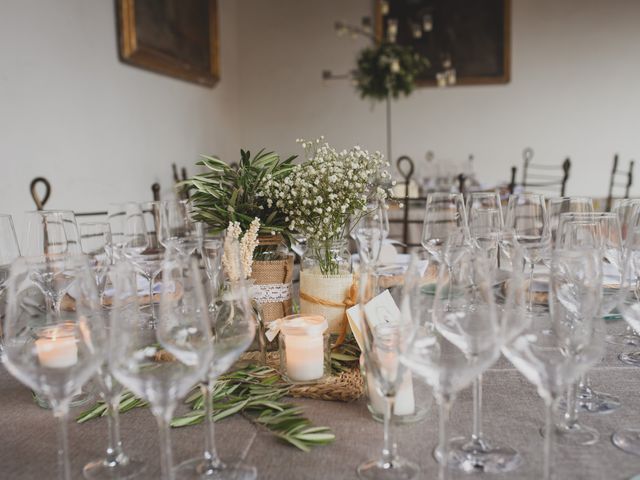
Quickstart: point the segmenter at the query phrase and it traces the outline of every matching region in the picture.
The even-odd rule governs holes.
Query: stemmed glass
[[[80,238],[83,252],[89,257],[92,269],[94,273],[99,295],[102,298],[106,286],[108,270],[113,260],[113,247],[110,227],[109,223],[103,222],[94,222],[90,223],[82,223],[78,225],[80,233]]]
[[[413,311],[415,330],[411,342],[402,356],[402,362],[431,385],[440,409],[440,429],[439,444],[435,454],[440,460],[439,480],[449,479],[449,467],[456,464],[456,459],[450,455],[448,432],[448,421],[452,403],[457,392],[469,385],[498,359],[500,344],[499,326],[485,258],[471,247],[464,247],[456,255],[450,266],[440,264],[438,279],[433,305],[433,323],[419,324],[421,317],[428,315],[426,311],[419,312],[419,307]]]
[[[377,265],[383,245],[389,233],[389,225],[384,202],[380,202],[375,204],[370,205],[366,214],[361,217],[355,228],[355,239],[358,245],[358,251],[362,262],[368,264]]]
[[[548,200],[549,229],[551,234],[551,239],[552,245],[555,245],[557,231],[561,215],[567,213],[592,213],[594,210],[592,198],[586,197],[553,197]]]
[[[490,268],[497,268],[498,264],[498,251],[499,237],[504,227],[500,198],[498,193],[492,192],[475,192],[470,195],[467,204],[468,211],[467,215],[470,237],[476,242],[480,249],[487,257]]]
[[[255,467],[243,464],[239,459],[220,459],[215,446],[215,439],[213,413],[213,392],[217,378],[230,368],[240,356],[251,344],[255,335],[256,323],[249,300],[246,283],[241,279],[235,279],[223,284],[224,271],[212,271],[214,278],[212,286],[215,290],[215,308],[209,314],[209,322],[213,337],[213,354],[202,377],[206,380],[200,385],[205,407],[205,432],[204,455],[183,462],[176,469],[179,478],[210,479],[231,478],[239,480],[253,480],[258,476]],[[236,271],[240,271],[240,259],[238,243],[234,242],[231,246],[225,246],[225,252],[233,252],[227,260],[237,263]]]
[[[622,240],[626,247],[627,239],[633,231],[636,226],[636,213],[640,204],[640,199],[622,199],[614,206],[613,212],[617,214],[620,222]],[[607,336],[607,342],[615,345],[640,347],[640,337],[629,324],[627,326],[624,333],[620,334],[611,334]],[[625,354],[624,362],[636,366],[640,366],[640,355],[635,359],[636,355],[630,354]]]
[[[13,264],[8,282],[7,311],[5,325],[5,346],[4,363],[10,373],[40,396],[47,399],[59,424],[58,449],[59,479],[71,480],[71,471],[68,454],[67,417],[72,397],[94,374],[103,360],[105,332],[96,288],[86,257],[81,255],[67,255],[58,258],[44,257],[19,258]],[[49,308],[40,280],[52,271],[63,271],[74,283],[74,296],[71,303],[58,310]]]
[[[529,282],[529,311],[533,313],[533,290],[535,265],[547,257],[550,244],[550,231],[544,196],[536,194],[522,193],[523,194],[512,195],[509,200],[504,228],[515,231],[517,243],[522,247],[525,260],[529,265],[530,269]]]
[[[163,261],[160,305],[156,328],[150,328],[141,315],[142,302],[138,292],[135,268],[129,261],[119,261],[114,270],[114,306],[111,319],[109,365],[114,378],[138,396],[148,401],[159,426],[161,451],[161,479],[174,480],[170,432],[170,422],[178,401],[188,393],[194,385],[203,378],[212,356],[212,341],[202,280],[196,260],[172,251]]]
[[[198,243],[199,237],[196,225],[192,220],[190,216],[189,205],[186,200],[170,200],[160,202],[156,205],[159,211],[158,234],[158,239],[161,245],[168,249],[169,244],[184,254],[192,254],[198,247]]]
[[[427,199],[421,244],[440,264],[449,265],[452,261],[449,254],[459,249],[455,248],[446,249],[445,246],[448,241],[450,246],[461,246],[469,239],[468,226],[463,196],[458,193],[431,193]]]
[[[2,326],[5,314],[5,309],[6,305],[5,298],[6,284],[9,276],[11,264],[20,256],[20,252],[11,215],[4,214],[0,214],[0,361],[3,353],[3,343]]]
[[[60,254],[64,253],[75,254],[81,253],[80,236],[74,213],[66,210],[42,210],[25,212],[25,228],[21,243],[23,256],[36,256],[46,254]]]
[[[493,260],[490,278],[499,326],[500,341],[508,341],[518,334],[527,326],[530,316],[525,315],[526,310],[522,252],[518,245],[501,232],[495,232],[495,239],[501,245],[494,248],[504,252],[499,263]],[[449,443],[450,454],[449,465],[468,472],[483,472],[498,473],[511,471],[519,467],[522,462],[520,454],[514,449],[486,438],[482,430],[482,373],[473,381],[473,428],[471,437],[454,437]],[[482,308],[483,302],[476,302],[476,308]]]
[[[601,249],[603,274],[602,297],[600,314],[603,318],[612,313],[619,302],[621,293],[628,289],[628,279],[623,276],[623,260],[624,256],[619,219],[615,213],[562,213],[560,217],[556,244],[564,248],[571,248],[575,246],[595,246]],[[588,373],[580,381],[577,400],[579,409],[592,413],[608,413],[620,407],[620,401],[618,397],[593,390]]]
[[[364,365],[367,377],[372,379],[373,386],[384,401],[383,419],[384,431],[384,440],[381,457],[365,461],[357,467],[357,473],[360,478],[373,479],[403,479],[408,480],[416,477],[419,472],[419,466],[397,455],[397,446],[392,435],[391,423],[396,397],[404,376],[405,368],[400,358],[414,331],[411,307],[412,296],[417,290],[418,283],[414,257],[405,276],[405,282],[402,293],[400,315],[396,318],[379,318],[367,306],[378,292],[377,279],[372,264],[363,263],[361,271],[360,300],[362,315],[360,321],[362,332]]]

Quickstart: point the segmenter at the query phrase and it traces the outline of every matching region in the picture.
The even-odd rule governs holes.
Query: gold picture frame
[[[125,63],[158,73],[209,87],[214,86],[220,79],[217,0],[115,0],[116,6],[119,52],[120,59]]]

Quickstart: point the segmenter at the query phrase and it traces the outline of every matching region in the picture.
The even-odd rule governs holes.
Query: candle
[[[325,359],[327,355],[326,351],[328,344],[325,338],[325,332],[328,328],[328,323],[324,317],[317,315],[292,315],[279,320],[281,365],[288,379],[293,382],[312,382],[322,379],[325,375]]]
[[[73,326],[64,325],[59,327],[53,327],[45,329],[40,338],[36,340],[35,344],[38,357],[40,363],[43,367],[56,368],[68,368],[74,365],[78,362],[78,352],[75,335],[73,333]]]
[[[415,414],[415,402],[413,388],[412,375],[410,371],[405,371],[400,385],[396,394],[393,414],[399,416]],[[379,392],[371,375],[367,375],[367,388],[369,396],[370,405],[375,412],[381,415],[384,413],[385,405],[385,401],[383,397]]]
[[[322,335],[317,336],[299,335],[286,335],[284,340],[286,352],[286,364],[287,374],[291,380],[298,381],[308,381],[320,379],[324,374],[324,339]]]

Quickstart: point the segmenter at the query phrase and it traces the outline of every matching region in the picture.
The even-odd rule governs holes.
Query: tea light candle
[[[325,374],[325,337],[324,332],[328,329],[328,324],[325,318],[321,316],[292,315],[280,320],[281,350],[281,356],[285,361],[283,367],[287,377],[294,382],[308,382],[321,379]]]
[[[75,365],[78,361],[78,352],[75,335],[73,333],[73,327],[63,325],[58,327],[53,327],[45,329],[42,335],[35,342],[36,349],[39,361],[43,367],[56,368],[67,368]]]

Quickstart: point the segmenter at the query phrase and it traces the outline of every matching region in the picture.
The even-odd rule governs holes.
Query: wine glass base
[[[523,460],[520,454],[515,450],[509,447],[490,443],[483,439],[474,441],[465,437],[455,437],[449,441],[450,452],[449,461],[449,467],[461,470],[468,473],[501,473],[513,471],[521,465]],[[437,447],[434,451],[434,458],[440,463],[442,463],[442,454]]]
[[[386,463],[379,459],[366,461],[357,467],[357,473],[359,478],[374,480],[410,480],[416,478],[420,471],[418,466],[411,461],[397,457],[390,463]]]
[[[180,463],[174,470],[175,476],[177,480],[201,479],[214,480],[225,480],[229,479],[238,480],[255,480],[257,477],[257,471],[255,467],[243,464],[237,459],[226,459],[216,468],[208,468],[209,464],[203,457],[199,457]]]
[[[124,480],[134,478],[143,473],[146,469],[146,465],[142,462],[124,457],[117,462],[109,463],[104,459],[94,461],[86,464],[83,470],[83,474],[86,479],[93,480]]]
[[[595,429],[584,425],[580,423],[577,423],[570,427],[563,425],[556,425],[555,429],[556,435],[556,442],[558,445],[569,446],[587,446],[596,444],[599,440],[600,436],[599,432]],[[545,436],[544,428],[541,428],[540,432],[543,437]]]
[[[612,334],[606,336],[606,342],[610,344],[622,346],[640,347],[640,336],[635,335],[631,334]]]
[[[613,433],[611,438],[614,445],[625,452],[640,456],[640,429],[622,429]]]
[[[640,366],[640,351],[635,351],[637,352],[622,353],[618,355],[619,360],[628,365],[635,366]]]
[[[581,391],[578,396],[578,411],[590,413],[603,414],[611,413],[621,407],[621,403],[619,398],[613,395],[608,394],[591,390],[587,391],[590,392],[583,394]]]

